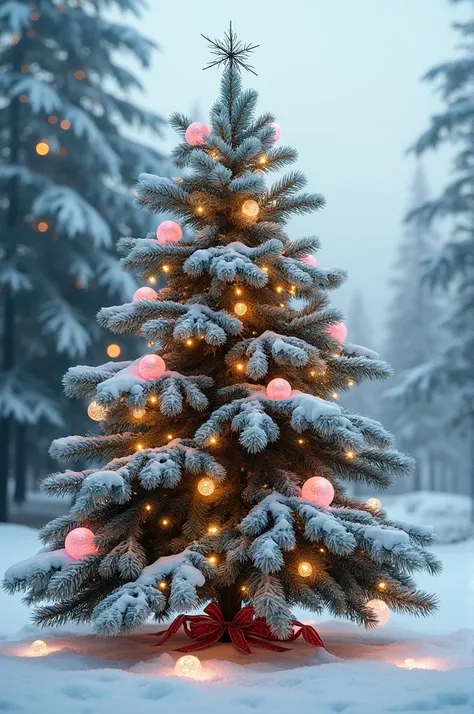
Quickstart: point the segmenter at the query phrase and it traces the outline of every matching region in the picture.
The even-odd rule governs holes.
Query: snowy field
[[[0,711],[33,714],[130,714],[143,708],[153,712],[206,714],[287,713],[293,708],[318,714],[349,714],[422,713],[463,714],[472,711],[472,678],[473,584],[472,577],[473,555],[472,541],[440,545],[435,549],[445,566],[443,574],[435,579],[423,574],[418,579],[420,587],[436,592],[440,599],[440,610],[436,616],[423,620],[394,615],[385,627],[368,632],[349,623],[320,618],[316,625],[329,651],[314,650],[298,640],[288,653],[275,653],[259,650],[249,656],[239,654],[231,645],[218,645],[198,653],[204,667],[200,681],[176,677],[173,664],[180,655],[173,650],[178,640],[160,650],[152,646],[153,640],[141,633],[111,640],[96,640],[84,626],[39,631],[29,623],[29,611],[22,605],[20,597],[0,596],[1,670]],[[35,531],[22,526],[1,526],[0,572],[15,561],[28,557],[39,548]],[[48,655],[32,658],[29,647],[39,637],[47,642]],[[296,612],[302,620],[314,622],[310,613]]]

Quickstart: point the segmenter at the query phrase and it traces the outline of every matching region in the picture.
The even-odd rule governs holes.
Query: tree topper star
[[[230,22],[229,29],[225,34],[223,40],[212,40],[208,37],[204,35],[200,35],[208,41],[212,54],[217,58],[202,69],[206,69],[223,64],[232,68],[233,67],[240,71],[241,67],[257,76],[253,66],[246,62],[250,53],[260,45],[243,44],[232,30],[232,22]]]

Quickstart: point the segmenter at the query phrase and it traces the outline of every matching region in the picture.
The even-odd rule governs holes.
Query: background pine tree
[[[131,54],[146,69],[155,45],[127,26],[106,20],[102,12],[114,4],[122,11],[139,11],[142,3],[135,0],[97,1],[86,6],[78,2],[12,0],[0,5],[0,151],[4,162],[0,169],[0,188],[4,196],[0,204],[0,283],[2,364],[0,388],[0,521],[7,520],[7,480],[14,472],[17,481],[15,497],[20,502],[24,496],[27,464],[46,467],[44,446],[63,423],[79,431],[84,429],[84,409],[72,409],[57,395],[61,377],[72,358],[101,359],[105,352],[105,335],[95,323],[97,308],[114,298],[129,299],[136,281],[119,270],[114,248],[115,239],[124,233],[145,231],[150,221],[135,205],[131,190],[139,173],[164,164],[161,153],[136,142],[123,132],[126,127],[147,130],[158,137],[164,121],[123,97],[128,90],[141,88],[139,80],[116,59]]]

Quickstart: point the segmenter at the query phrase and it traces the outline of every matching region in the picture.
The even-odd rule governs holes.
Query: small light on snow
[[[187,677],[196,679],[201,675],[202,669],[202,665],[200,661],[196,656],[190,655],[185,656],[181,657],[176,661],[175,668],[175,673],[179,676]]]
[[[43,656],[48,654],[48,648],[46,644],[43,640],[38,639],[33,642],[30,646],[30,655],[36,657]]]
[[[416,663],[415,659],[411,658],[406,658],[404,661],[403,666],[404,668],[409,669],[413,669],[416,667]]]
[[[377,513],[381,510],[382,506],[382,504],[380,500],[376,498],[369,498],[366,502],[366,507],[370,509],[373,513]]]

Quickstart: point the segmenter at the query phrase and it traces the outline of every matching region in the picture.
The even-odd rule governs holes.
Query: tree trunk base
[[[222,612],[225,621],[230,622],[241,609],[242,601],[242,597],[237,585],[224,587],[220,590],[218,595],[217,602]],[[224,642],[231,642],[228,630],[226,629],[219,641]]]

